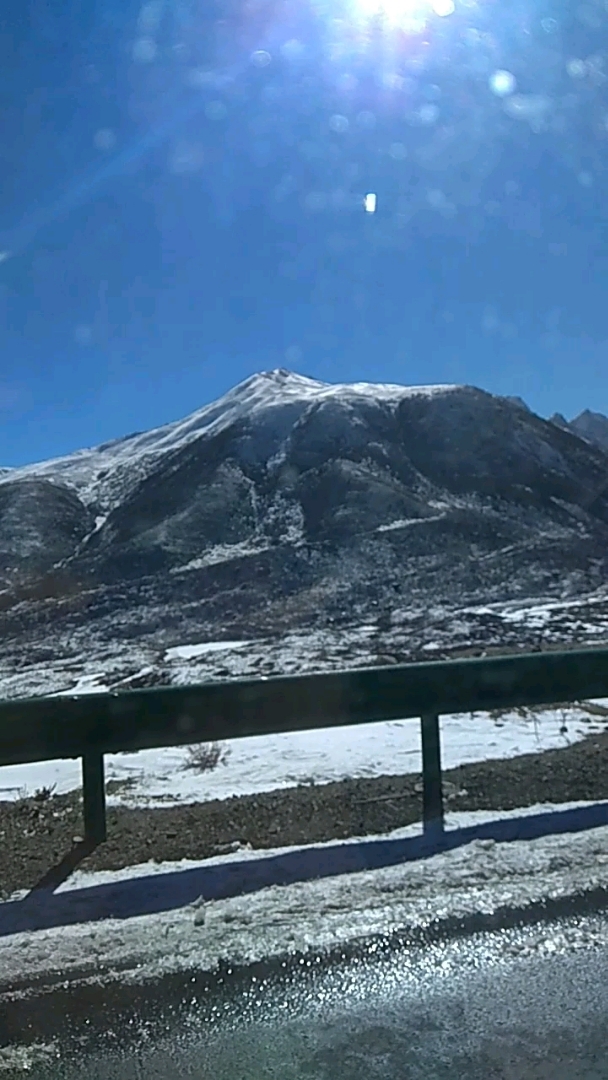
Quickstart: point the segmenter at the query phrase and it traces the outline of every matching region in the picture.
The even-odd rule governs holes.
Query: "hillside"
[[[379,630],[416,625],[416,633],[399,645],[403,656],[434,646],[438,619],[452,622],[456,642],[463,609],[526,601],[569,605],[602,595],[607,576],[608,528],[608,451],[566,425],[538,418],[520,402],[466,386],[407,387],[369,384],[329,385],[280,370],[255,376],[184,420],[53,461],[2,472],[0,479],[0,621],[4,645],[0,674],[5,693],[40,692],[55,685],[57,672],[99,669],[114,683],[135,678],[144,664],[150,679],[173,680],[159,660],[171,646],[229,638],[265,640],[264,655],[272,653],[271,642],[302,632],[333,633],[372,622]],[[561,624],[565,641],[578,633],[568,616]],[[520,625],[522,643],[535,638],[525,618]]]

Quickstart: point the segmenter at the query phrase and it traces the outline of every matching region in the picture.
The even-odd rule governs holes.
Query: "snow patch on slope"
[[[103,672],[95,674],[86,674],[79,677],[76,683],[72,688],[48,695],[50,697],[76,697],[93,694],[109,692],[110,688],[106,685]]]
[[[190,659],[216,652],[228,651],[245,648],[252,643],[248,641],[228,641],[210,642],[172,647],[165,652],[165,660],[182,659]]]

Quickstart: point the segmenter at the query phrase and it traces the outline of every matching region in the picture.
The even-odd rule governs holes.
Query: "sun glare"
[[[365,18],[381,17],[391,24],[397,26],[414,26],[419,24],[422,30],[429,16],[447,17],[455,12],[455,0],[353,0],[354,6]]]

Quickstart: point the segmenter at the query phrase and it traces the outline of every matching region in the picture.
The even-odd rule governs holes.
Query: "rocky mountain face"
[[[607,451],[608,451],[608,417],[600,413],[585,410],[578,416],[569,422],[560,414],[555,414],[550,420],[564,429],[568,430]]]
[[[370,384],[328,385],[280,370],[255,376],[186,420],[41,465],[6,471],[0,476],[0,620],[4,657],[0,664],[0,679],[41,661],[89,655],[115,657],[145,643],[160,647],[227,636],[270,637],[308,628],[339,627],[392,619],[404,611],[460,610],[467,605],[509,602],[519,597],[586,597],[608,582],[608,436],[594,413],[571,423],[537,417],[517,399],[501,398],[468,386],[414,388]]]

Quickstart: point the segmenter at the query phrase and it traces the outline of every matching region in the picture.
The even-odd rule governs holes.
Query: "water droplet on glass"
[[[298,39],[294,38],[284,43],[281,48],[281,52],[287,59],[294,60],[298,59],[304,52],[304,46]]]
[[[346,72],[341,75],[337,81],[338,89],[346,93],[351,93],[355,91],[359,82],[356,77],[350,73]]]
[[[430,126],[436,122],[439,116],[439,107],[435,104],[430,103],[422,105],[418,111],[417,116],[418,119],[421,124]]]
[[[424,88],[423,92],[428,101],[437,101],[441,96],[441,88],[436,84],[430,84]]]
[[[489,82],[491,91],[498,97],[505,97],[513,94],[516,88],[516,80],[512,73],[506,70],[501,69],[494,72],[491,76]]]
[[[390,156],[395,160],[404,160],[407,156],[407,150],[404,144],[399,142],[395,142],[390,145],[389,152]]]
[[[339,114],[335,114],[330,117],[329,124],[330,128],[335,132],[340,133],[347,132],[349,125],[348,119],[344,116]]]
[[[258,67],[262,68],[268,66],[271,62],[271,54],[266,50],[261,49],[253,52],[251,58],[253,64]]]
[[[404,77],[397,73],[387,73],[383,78],[383,84],[389,89],[397,91],[403,91],[406,85],[406,81]]]
[[[94,139],[94,144],[98,150],[108,151],[113,149],[116,143],[116,138],[114,132],[108,128],[99,129],[95,134]]]
[[[157,47],[155,41],[148,37],[141,37],[134,43],[132,55],[134,61],[141,63],[148,63],[153,61],[157,54]]]
[[[427,21],[421,13],[417,15],[412,12],[404,15],[401,21],[400,26],[403,33],[414,36],[422,34],[426,29]]]
[[[364,128],[373,128],[376,123],[376,118],[374,113],[368,110],[362,110],[357,116],[357,123]]]
[[[515,119],[527,121],[534,131],[540,131],[543,127],[550,103],[549,99],[542,95],[525,95],[519,94],[509,97],[505,103],[504,108],[508,115]]]
[[[150,2],[144,3],[141,8],[138,19],[138,25],[143,34],[149,33],[157,29],[162,15],[162,4],[156,0],[150,0]]]
[[[455,9],[455,5],[454,0],[432,0],[431,5],[436,15],[440,17],[446,17],[454,13]]]
[[[569,60],[566,66],[566,70],[569,76],[574,79],[580,79],[584,78],[587,72],[587,66],[584,60],[578,58],[574,58]]]

